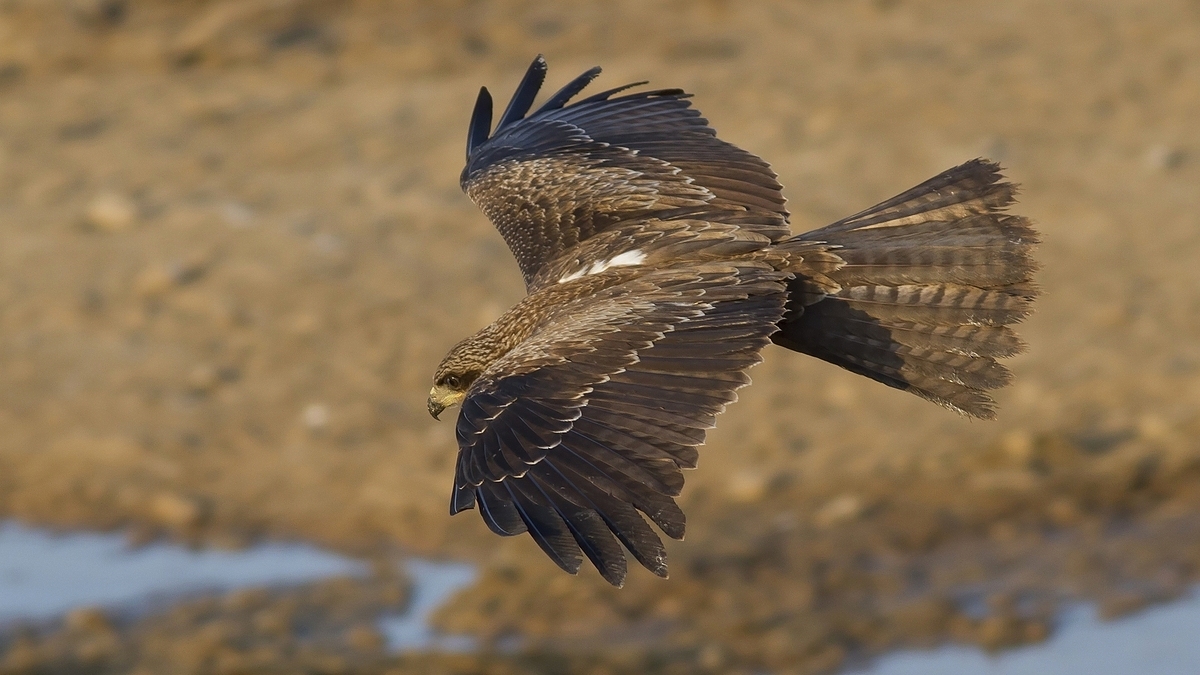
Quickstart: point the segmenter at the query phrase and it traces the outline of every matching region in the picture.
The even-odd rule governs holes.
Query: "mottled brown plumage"
[[[674,500],[683,486],[682,469],[696,467],[698,448],[769,342],[817,357],[972,416],[992,417],[990,390],[1008,383],[1010,373],[996,361],[1023,349],[1009,326],[1027,315],[1033,297],[1031,249],[1037,236],[1026,219],[1004,213],[1016,190],[990,161],[969,161],[875,207],[807,234],[791,235],[779,182],[764,161],[719,139],[679,89],[628,93],[625,86],[568,104],[599,72],[598,67],[575,79],[528,115],[546,73],[545,61],[537,57],[493,132],[489,93],[481,89],[470,127],[462,187],[495,224],[519,263],[529,295],[490,326],[455,346],[436,371],[428,408],[435,417],[449,405],[462,404],[456,427],[459,452],[450,512],[478,507],[487,525],[500,535],[528,533],[559,566],[574,574],[586,556],[613,585],[622,585],[627,569],[623,546],[649,571],[666,576],[664,547],[642,514],[671,538],[683,537],[684,517]]]

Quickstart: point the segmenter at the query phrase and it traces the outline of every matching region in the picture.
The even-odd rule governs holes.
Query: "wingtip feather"
[[[453,516],[461,512],[475,508],[476,502],[475,492],[468,487],[456,485],[452,493],[450,503],[450,515]]]
[[[548,70],[548,65],[543,55],[539,54],[531,63],[499,121],[497,131],[507,127],[525,117],[543,84]]]
[[[473,110],[468,132],[466,155],[468,163],[473,151],[480,145],[487,141],[491,130],[492,110],[493,105],[490,93],[486,87],[481,87]]]
[[[598,66],[594,66],[569,82],[553,95],[534,114],[539,114],[549,111],[563,108],[568,102],[596,78],[603,70]]]

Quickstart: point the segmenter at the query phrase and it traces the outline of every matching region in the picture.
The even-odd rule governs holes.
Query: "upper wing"
[[[757,361],[784,310],[784,275],[757,263],[711,263],[651,272],[590,297],[567,303],[542,330],[495,363],[477,382],[464,400],[456,431],[460,448],[450,513],[478,506],[490,529],[505,536],[527,532],[562,569],[575,574],[585,554],[610,583],[622,585],[627,563],[618,541],[652,572],[666,576],[665,552],[660,540],[637,512],[642,511],[670,537],[682,538],[685,518],[673,499],[683,486],[682,468],[693,468],[706,431],[748,378],[744,371]]]
[[[539,55],[533,62],[489,139],[493,101],[485,88],[481,90],[469,128],[466,166],[461,176],[462,187],[495,224],[515,256],[529,288],[541,267],[577,244],[622,222],[654,215],[683,214],[699,218],[710,212],[749,211],[761,214],[750,227],[774,241],[788,235],[784,199],[774,173],[763,160],[721,140],[688,101],[689,95],[675,88],[613,96],[635,84],[608,90],[566,106],[601,70],[594,67],[566,85],[530,116],[525,117],[547,73],[545,60]]]

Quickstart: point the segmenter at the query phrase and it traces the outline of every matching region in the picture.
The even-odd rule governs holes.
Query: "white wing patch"
[[[558,280],[558,283],[564,283],[587,276],[600,273],[612,267],[640,265],[646,258],[646,254],[640,250],[633,250],[621,253],[607,260],[598,261],[587,267],[568,273]]]

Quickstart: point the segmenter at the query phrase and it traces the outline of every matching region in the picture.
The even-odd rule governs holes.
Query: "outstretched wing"
[[[702,219],[706,213],[736,211],[762,214],[747,226],[775,241],[789,234],[780,183],[765,161],[717,138],[700,113],[690,107],[689,95],[675,88],[616,95],[636,84],[609,90],[566,105],[601,72],[595,67],[569,83],[526,118],[544,79],[547,64],[539,54],[530,67],[490,137],[492,102],[486,88],[480,91],[468,133],[467,162],[460,179],[463,188],[495,224],[515,256],[531,292],[539,269],[582,241],[630,220],[681,215]]]
[[[674,501],[684,484],[681,469],[694,467],[706,431],[749,378],[744,372],[757,361],[784,310],[784,275],[758,263],[707,263],[646,273],[592,296],[545,309],[556,314],[540,331],[489,367],[472,388],[462,406],[456,429],[459,447],[451,514],[477,506],[491,530],[504,536],[528,532],[548,556],[565,571],[576,573],[585,555],[609,582],[620,587],[627,573],[622,544],[650,571],[666,577],[665,553],[660,539],[637,512],[645,513],[667,536],[682,538],[685,517]]]

